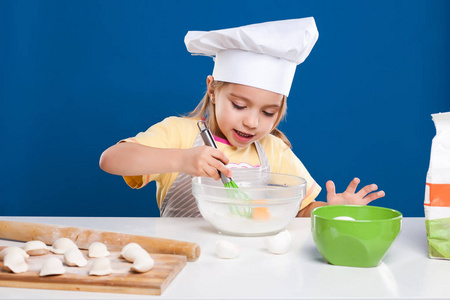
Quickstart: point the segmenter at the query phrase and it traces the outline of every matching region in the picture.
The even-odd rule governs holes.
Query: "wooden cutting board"
[[[89,276],[88,273],[94,258],[87,257],[87,250],[81,250],[88,262],[87,266],[83,267],[70,267],[63,264],[66,270],[65,274],[53,276],[40,277],[39,273],[45,260],[52,256],[58,257],[64,262],[63,255],[58,255],[51,253],[41,256],[30,256],[26,261],[29,267],[27,272],[17,274],[9,272],[0,261],[0,286],[8,287],[46,289],[79,291],[136,294],[161,295],[166,288],[186,264],[186,257],[180,255],[158,254],[150,254],[155,262],[154,266],[149,272],[143,273],[137,273],[130,271],[131,263],[120,257],[120,252],[111,252],[110,258],[113,273],[106,276]],[[0,251],[4,248],[0,246]]]

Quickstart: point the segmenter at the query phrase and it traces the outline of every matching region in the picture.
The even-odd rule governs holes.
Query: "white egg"
[[[224,240],[221,240],[216,242],[216,254],[219,258],[230,259],[239,256],[240,252],[240,248],[236,245],[228,241]]]
[[[269,251],[275,254],[282,254],[286,253],[289,249],[291,245],[291,236],[288,230],[285,230],[275,235],[265,237],[265,244]]]
[[[333,218],[336,220],[344,220],[351,221],[355,221],[355,219],[351,217],[347,216],[340,216]]]

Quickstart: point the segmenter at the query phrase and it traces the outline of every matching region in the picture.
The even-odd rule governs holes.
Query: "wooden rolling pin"
[[[126,244],[134,242],[140,245],[150,253],[173,254],[186,256],[187,261],[196,261],[200,254],[200,248],[198,244],[189,242],[160,238],[98,230],[94,230],[85,228],[74,227],[23,222],[0,220],[0,238],[25,242],[33,240],[39,240],[51,246],[57,239],[65,237],[73,240],[78,247],[82,249],[88,249],[93,242],[102,242],[111,250],[116,251],[120,251]]]

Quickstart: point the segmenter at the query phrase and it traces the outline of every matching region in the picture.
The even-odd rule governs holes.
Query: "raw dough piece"
[[[14,273],[22,273],[27,271],[28,269],[28,265],[26,264],[24,256],[19,252],[12,251],[4,256],[4,266],[9,270]]]
[[[133,266],[131,268],[132,271],[143,273],[148,271],[153,268],[154,262],[149,253],[139,245],[136,243],[130,243],[123,248],[121,252],[121,256],[130,262],[133,262]]]
[[[347,216],[340,216],[333,218],[336,220],[342,220],[355,221],[355,219],[351,217]]]
[[[265,243],[269,251],[275,254],[283,254],[289,250],[291,243],[291,236],[288,230],[285,230],[275,235],[265,237]]]
[[[126,245],[122,248],[121,252],[121,256],[125,258],[124,255],[124,253],[128,251],[129,249],[134,248],[139,248],[143,249],[139,244],[135,243],[130,243]]]
[[[27,242],[23,247],[23,250],[28,254],[32,256],[43,255],[48,253],[50,251],[49,250],[46,244],[41,241],[35,240]]]
[[[105,244],[100,242],[93,242],[89,247],[88,257],[96,258],[105,257],[110,255],[110,251],[109,253]]]
[[[21,254],[23,257],[24,258],[29,258],[29,255],[21,248],[13,246],[5,248],[1,251],[0,252],[0,261],[3,261],[5,256],[9,253],[13,253],[12,252]]]
[[[236,245],[228,241],[222,240],[216,242],[216,255],[221,258],[228,259],[234,258],[238,256],[240,252],[240,248]]]
[[[87,261],[84,257],[81,251],[77,248],[71,248],[65,252],[64,253],[64,261],[68,266],[72,266],[83,267],[87,265]]]
[[[150,256],[142,255],[144,256],[139,256],[135,259],[131,268],[131,270],[137,272],[142,273],[147,272],[152,269],[154,265],[154,261]]]
[[[75,243],[71,240],[67,238],[60,238],[54,242],[52,248],[51,247],[50,251],[56,254],[63,254],[68,250],[71,248],[78,248]]]
[[[98,276],[108,275],[112,273],[112,271],[109,258],[98,258],[93,261],[91,268],[89,272],[89,275],[93,275]]]
[[[149,253],[139,246],[140,247],[133,247],[126,249],[126,251],[122,253],[122,256],[127,260],[130,262],[134,262],[137,259],[145,259],[150,258],[150,257]]]
[[[39,276],[60,275],[65,273],[66,272],[65,268],[64,268],[61,260],[56,257],[50,257],[45,261],[41,270],[39,274]]]

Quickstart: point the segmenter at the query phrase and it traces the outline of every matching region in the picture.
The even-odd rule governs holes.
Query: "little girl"
[[[336,194],[334,183],[330,181],[326,182],[327,202],[314,201],[321,189],[291,149],[290,143],[284,134],[276,128],[286,112],[286,104],[296,67],[306,59],[318,38],[318,32],[313,17],[264,23],[222,30],[206,32],[194,31],[186,34],[185,41],[188,52],[215,57],[214,73],[206,78],[207,92],[198,106],[188,117],[169,117],[133,138],[125,139],[104,151],[100,159],[100,166],[104,171],[122,176],[131,188],[141,188],[154,179],[157,184],[157,202],[162,216],[173,217],[201,217],[191,191],[191,180],[193,176],[208,176],[220,181],[219,171],[231,178],[233,168],[251,168],[255,173],[262,170],[299,176],[307,180],[307,191],[297,216],[310,216],[311,209],[328,204],[366,204],[385,195],[383,191],[374,192],[378,189],[375,184],[369,185],[356,192],[359,179],[353,179],[344,193]],[[197,126],[198,120],[204,120],[214,136],[218,149],[204,145]]]

